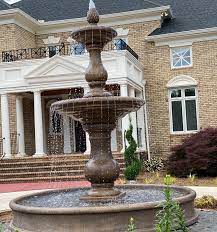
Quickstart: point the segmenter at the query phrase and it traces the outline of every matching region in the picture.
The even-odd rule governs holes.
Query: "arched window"
[[[170,117],[170,121],[171,133],[188,133],[198,131],[199,126],[198,109],[198,101],[197,82],[192,78],[188,76],[182,75],[174,78],[168,82],[167,86],[169,89],[169,103]]]

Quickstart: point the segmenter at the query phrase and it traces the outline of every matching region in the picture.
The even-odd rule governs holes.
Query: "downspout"
[[[148,124],[147,109],[146,94],[145,87],[146,83],[144,80],[143,89],[143,97],[145,101],[145,105],[142,107],[144,107],[145,117],[145,122],[146,138],[146,144],[147,148],[148,160],[150,161],[151,158],[150,149],[149,135]]]

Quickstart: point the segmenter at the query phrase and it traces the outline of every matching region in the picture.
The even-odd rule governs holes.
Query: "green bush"
[[[164,178],[164,182],[166,186],[164,190],[165,200],[167,201],[161,205],[160,205],[163,209],[159,211],[157,215],[156,232],[166,232],[177,231],[187,232],[189,231],[185,224],[184,214],[183,211],[180,206],[177,202],[173,201],[172,196],[172,190],[170,186],[172,183],[173,185],[173,181],[172,176],[168,175]]]
[[[141,168],[141,164],[139,160],[135,161],[134,161],[131,165],[127,167],[124,174],[125,174],[125,178],[128,180],[135,180],[138,175],[139,175]]]
[[[133,127],[130,119],[130,123],[129,128],[126,132],[125,135],[126,140],[128,141],[129,145],[130,146],[126,147],[124,154],[125,159],[126,169],[124,173],[126,179],[129,180],[135,180],[137,176],[138,176],[141,170],[142,164],[141,166],[141,161],[140,161],[135,153],[137,148],[137,145],[135,140],[133,137]]]
[[[128,228],[128,232],[135,232],[136,230],[135,222],[133,217],[131,217],[129,221]]]
[[[144,162],[144,166],[146,170],[147,171],[152,173],[153,172],[160,171],[164,166],[163,159],[159,157],[155,157],[151,158],[151,159]]]

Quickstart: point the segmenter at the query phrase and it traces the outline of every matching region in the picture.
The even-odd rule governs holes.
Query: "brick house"
[[[179,143],[185,137],[205,127],[217,125],[215,105],[217,101],[216,87],[217,69],[217,33],[216,2],[211,0],[155,0],[151,1],[137,0],[132,1],[120,0],[109,1],[95,0],[97,8],[101,16],[100,24],[111,26],[117,30],[119,36],[103,51],[103,60],[109,74],[108,89],[117,95],[142,97],[146,100],[146,105],[136,113],[131,114],[132,122],[134,129],[134,136],[137,142],[139,151],[146,151],[149,156],[154,154],[166,156],[170,151],[171,146]],[[0,73],[1,116],[1,155],[8,158],[25,155],[39,157],[55,153],[66,154],[89,152],[90,147],[88,137],[82,129],[80,123],[51,113],[49,109],[53,102],[63,99],[81,97],[88,89],[84,79],[84,72],[88,62],[88,56],[82,44],[77,44],[70,37],[71,31],[86,26],[85,17],[88,5],[88,0],[79,1],[65,0],[61,1],[33,0],[23,0],[10,4],[0,0],[0,50],[1,54]],[[125,145],[124,132],[129,126],[129,117],[125,117],[118,124],[117,128],[112,134],[112,150],[119,153]]]

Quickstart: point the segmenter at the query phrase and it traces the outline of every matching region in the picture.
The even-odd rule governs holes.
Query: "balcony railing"
[[[81,55],[86,53],[87,52],[84,45],[79,43],[70,44],[68,43],[61,43],[63,44],[53,46],[34,48],[21,49],[17,50],[3,51],[2,54],[2,62],[10,62],[22,60],[33,59],[40,59],[48,57],[52,57],[55,55]],[[138,55],[121,39],[120,39],[113,41],[106,46],[104,50],[106,51],[115,50],[126,50],[130,52],[136,59],[138,59]]]

